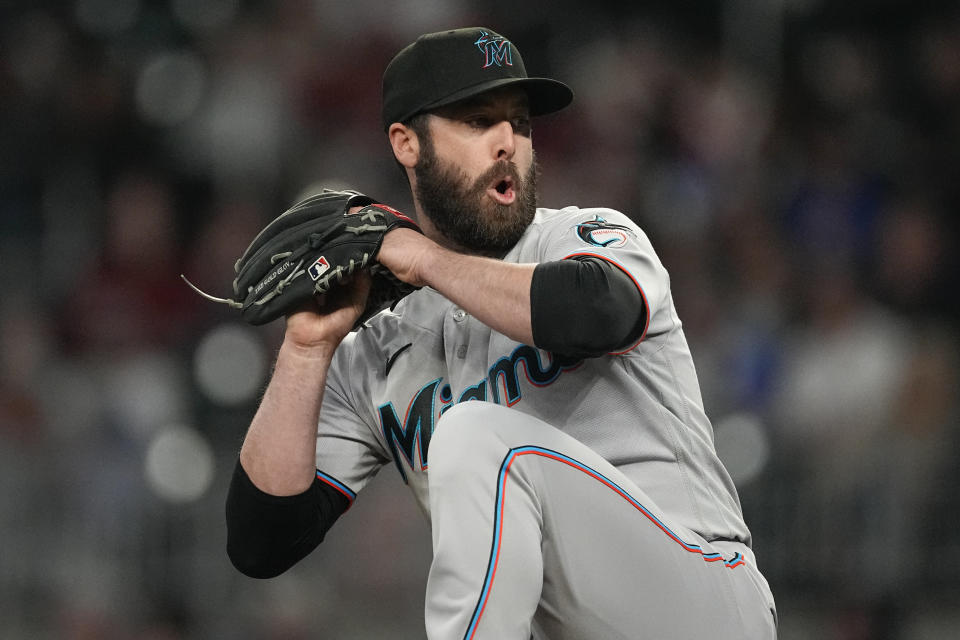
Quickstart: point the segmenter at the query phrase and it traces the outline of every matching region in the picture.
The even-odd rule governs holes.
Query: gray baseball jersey
[[[534,418],[570,436],[577,446],[564,445],[563,455],[582,460],[594,452],[613,467],[607,472],[586,474],[581,477],[617,477],[647,504],[658,527],[678,542],[684,536],[699,543],[681,544],[726,567],[755,562],[733,482],[715,454],[712,427],[704,411],[692,358],[672,301],[669,277],[645,234],[626,215],[610,209],[569,207],[558,210],[541,208],[519,242],[503,259],[517,263],[538,263],[589,255],[614,263],[636,282],[647,307],[647,326],[640,340],[602,357],[582,359],[559,356],[517,342],[485,326],[432,289],[424,288],[404,298],[393,310],[380,313],[342,343],[330,368],[319,424],[316,457],[319,478],[352,499],[384,464],[394,463],[428,520],[431,516],[430,441],[442,417],[454,407],[471,400],[488,401]],[[704,551],[715,540],[718,544],[735,543],[736,552]],[[461,549],[449,557],[465,558],[469,551]],[[450,637],[445,630],[435,637]]]
[[[382,312],[342,343],[329,370],[317,438],[317,477],[352,499],[383,465],[393,462],[431,523],[434,557],[427,583],[426,626],[428,638],[621,638],[656,637],[775,638],[773,597],[757,568],[733,483],[714,452],[713,431],[703,409],[696,373],[672,300],[668,275],[644,233],[624,215],[611,209],[538,209],[533,222],[504,260],[519,263],[537,263],[590,255],[614,263],[634,280],[647,306],[647,325],[639,341],[600,357],[583,359],[553,355],[495,332],[428,287],[405,297],[393,311]]]

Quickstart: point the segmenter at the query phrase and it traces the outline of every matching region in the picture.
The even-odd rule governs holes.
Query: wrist
[[[286,333],[280,348],[281,353],[301,360],[314,361],[320,363],[328,363],[332,360],[333,354],[337,348],[337,344],[330,341],[323,340],[314,342],[304,342],[294,338]]]
[[[444,280],[455,270],[459,268],[459,261],[464,258],[465,254],[459,253],[443,245],[436,243],[431,243],[429,250],[425,250],[420,253],[417,264],[420,286],[428,286],[439,290]]]

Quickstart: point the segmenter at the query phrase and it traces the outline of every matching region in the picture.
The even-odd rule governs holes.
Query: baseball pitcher
[[[382,114],[385,133],[411,188],[415,209],[411,218],[356,191],[325,191],[292,207],[263,230],[239,259],[230,304],[255,325],[283,317],[286,331],[269,385],[246,435],[227,496],[228,553],[236,567],[250,577],[276,577],[311,552],[382,466],[395,467],[431,524],[433,553],[426,594],[426,632],[429,639],[612,639],[665,638],[772,639],[777,635],[774,599],[757,565],[734,485],[715,453],[712,428],[703,408],[694,366],[671,295],[669,277],[644,232],[625,214],[603,207],[538,208],[531,118],[560,110],[572,102],[573,92],[560,81],[528,76],[515,44],[488,28],[476,27],[423,35],[396,55],[384,73]]]

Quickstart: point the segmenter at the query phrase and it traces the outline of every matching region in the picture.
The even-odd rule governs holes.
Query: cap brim
[[[529,107],[531,116],[539,116],[560,111],[572,102],[574,95],[572,90],[562,82],[546,78],[500,78],[468,87],[427,105],[420,109],[417,113],[421,113],[452,104],[471,97],[496,89],[509,86],[513,86],[523,89],[528,95]]]

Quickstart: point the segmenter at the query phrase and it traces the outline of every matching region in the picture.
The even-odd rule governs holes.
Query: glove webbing
[[[320,278],[316,283],[314,288],[317,293],[326,293],[330,288],[330,280],[336,276],[338,283],[342,284],[346,278],[353,274],[358,269],[362,269],[369,263],[369,253],[364,253],[359,262],[355,262],[355,260],[351,258],[347,267],[339,265],[334,269]]]

